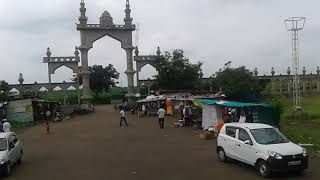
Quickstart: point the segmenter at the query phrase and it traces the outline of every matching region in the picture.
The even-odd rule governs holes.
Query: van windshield
[[[276,129],[274,128],[265,128],[261,129],[254,129],[250,130],[250,131],[257,143],[265,145],[270,144],[288,143],[289,141],[285,136]]]
[[[4,151],[7,150],[7,140],[4,138],[0,138],[0,151]]]

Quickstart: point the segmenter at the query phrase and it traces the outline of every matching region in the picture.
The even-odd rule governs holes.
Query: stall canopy
[[[193,103],[197,106],[201,106],[202,108],[202,126],[204,129],[208,129],[210,127],[215,127],[217,123],[220,119],[224,121],[223,114],[225,114],[225,112],[224,108],[239,109],[250,109],[250,110],[252,114],[252,122],[259,123],[263,123],[273,125],[275,124],[273,118],[272,114],[273,108],[272,110],[272,105],[268,104],[264,104],[246,103],[230,101],[216,100],[200,99],[198,100],[194,100]]]
[[[220,105],[225,107],[236,108],[253,107],[257,107],[272,108],[272,105],[268,104],[261,104],[247,103],[237,102],[229,101],[213,100],[209,100],[206,99],[202,100],[195,100],[195,104],[210,105]]]

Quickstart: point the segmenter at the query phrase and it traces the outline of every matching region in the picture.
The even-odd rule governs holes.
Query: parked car
[[[11,172],[11,167],[15,164],[21,164],[23,156],[22,144],[21,143],[14,132],[1,132],[0,135],[0,167],[5,176],[9,176]]]
[[[272,172],[279,171],[290,171],[292,170],[302,172],[308,168],[308,157],[306,149],[289,141],[278,129],[266,124],[250,123],[227,123],[222,128],[217,139],[217,153],[220,161],[225,161],[230,158],[243,162],[256,167],[257,171],[261,176],[266,177],[270,176]]]

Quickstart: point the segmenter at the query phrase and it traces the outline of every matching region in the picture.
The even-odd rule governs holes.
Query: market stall
[[[194,104],[197,104],[198,106],[202,106],[202,128],[207,130],[211,127],[215,127],[220,120],[225,123],[234,122],[239,122],[239,121],[243,122],[262,123],[273,125],[275,125],[275,121],[273,120],[272,111],[272,106],[268,104],[263,104],[245,103],[228,101],[212,100],[195,100]]]

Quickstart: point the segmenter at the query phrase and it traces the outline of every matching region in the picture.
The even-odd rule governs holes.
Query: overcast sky
[[[301,66],[306,66],[308,73],[316,71],[316,67],[320,66],[319,57],[320,24],[320,0],[131,0],[132,15],[134,22],[140,24],[139,42],[140,54],[154,54],[158,45],[162,51],[171,51],[175,49],[183,49],[192,62],[202,61],[204,74],[208,77],[222,67],[224,63],[230,60],[233,67],[244,65],[251,69],[258,68],[260,75],[269,74],[273,66],[277,74],[286,73],[287,66],[291,66],[291,34],[285,31],[284,19],[293,16],[303,16],[307,17],[305,28],[300,34]],[[69,56],[74,54],[74,46],[79,45],[80,37],[75,25],[78,21],[80,0],[0,0],[0,15],[1,19],[0,30],[0,49],[1,55],[0,78],[12,83],[17,83],[19,72],[23,73],[26,83],[41,82],[48,82],[47,71],[47,65],[42,63],[42,59],[48,46],[52,48],[52,56]],[[108,37],[105,37],[94,44],[94,48],[89,51],[89,64],[113,64],[121,74],[121,81],[123,86],[127,85],[124,73],[126,69],[125,51],[120,48],[120,43]],[[99,18],[104,10],[108,10],[113,18],[116,24],[123,24],[125,0],[86,0],[88,23],[98,23]],[[71,70],[63,68],[56,71],[57,74],[52,77],[54,82],[69,81],[72,75]],[[157,73],[149,65],[142,70],[141,78],[145,79]]]

